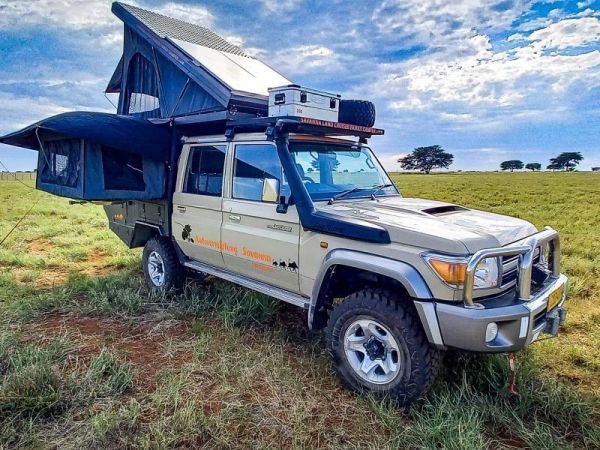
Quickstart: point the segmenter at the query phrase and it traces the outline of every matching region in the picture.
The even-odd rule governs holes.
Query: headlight
[[[468,260],[467,258],[457,258],[430,254],[425,256],[425,259],[440,278],[448,284],[458,288],[463,285],[466,277],[466,271]],[[493,288],[498,286],[499,282],[499,260],[496,258],[488,258],[481,261],[478,265],[475,272],[474,283],[474,288]]]
[[[498,258],[486,258],[479,263],[475,271],[474,284],[474,288],[494,288],[498,286],[499,282],[499,267]]]

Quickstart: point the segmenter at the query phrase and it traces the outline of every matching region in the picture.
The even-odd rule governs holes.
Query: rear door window
[[[202,147],[193,147],[190,151],[183,192],[193,194],[201,195],[218,196],[222,196],[223,176],[225,158],[226,146],[204,146]]]

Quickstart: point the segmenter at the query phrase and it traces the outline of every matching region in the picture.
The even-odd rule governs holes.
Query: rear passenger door
[[[223,202],[222,242],[230,248],[222,250],[226,267],[231,271],[295,292],[299,292],[299,234],[300,230],[299,217],[295,206],[290,206],[285,214],[277,213],[277,202],[262,202],[265,179],[279,180],[280,190],[279,194],[289,198],[289,187],[285,180],[275,146],[269,143],[234,143],[231,167],[232,179],[230,195]]]
[[[187,257],[222,268],[224,264],[221,249],[222,200],[224,172],[226,151],[226,144],[216,144],[214,145],[195,145],[183,152],[180,161],[178,182],[176,191],[173,197],[173,219],[172,223],[173,235]]]

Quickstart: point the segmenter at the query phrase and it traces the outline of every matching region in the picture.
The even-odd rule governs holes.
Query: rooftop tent
[[[106,89],[107,93],[120,93],[118,113],[145,118],[167,118],[198,113],[235,109],[239,111],[267,113],[267,88],[290,84],[289,80],[262,62],[252,57],[206,28],[174,19],[126,4],[115,2],[111,10],[125,23],[125,34],[123,55]]]
[[[37,188],[54,194],[76,199],[93,200],[110,200],[161,199],[165,193],[166,163],[171,140],[171,131],[167,126],[155,124],[145,120],[102,113],[75,112],[57,115],[34,124],[22,130],[0,138],[0,142],[39,151]]]

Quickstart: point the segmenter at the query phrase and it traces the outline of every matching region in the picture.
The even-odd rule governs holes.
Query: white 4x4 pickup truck
[[[189,270],[223,278],[306,309],[311,329],[325,329],[333,363],[343,382],[352,389],[393,398],[406,405],[425,392],[434,379],[442,350],[450,348],[483,353],[516,351],[534,342],[543,332],[556,335],[565,318],[566,277],[559,272],[560,247],[558,234],[549,228],[540,232],[531,224],[523,220],[435,201],[402,197],[364,140],[326,137],[293,120],[279,120],[260,132],[245,132],[243,126],[224,134],[184,138],[171,205],[131,202],[106,207],[112,229],[122,236],[125,229],[129,246],[144,245],[143,270],[152,289],[177,289]]]

